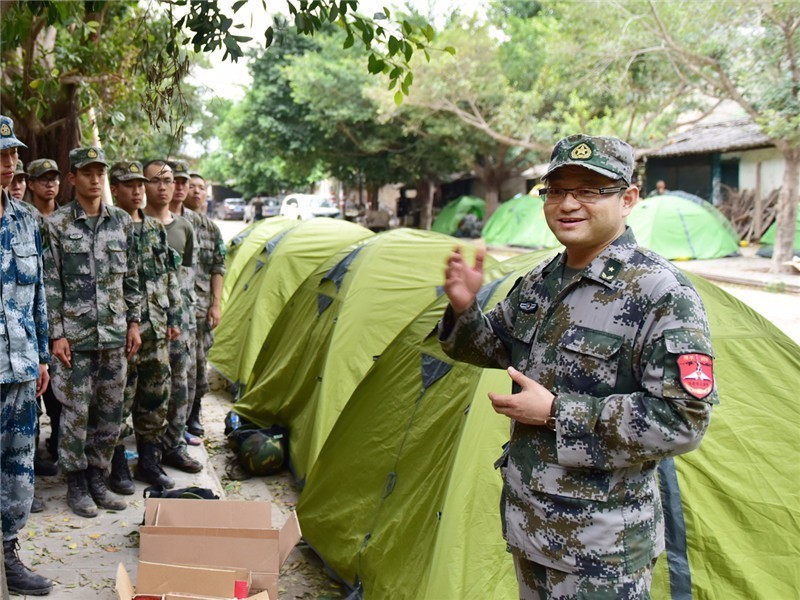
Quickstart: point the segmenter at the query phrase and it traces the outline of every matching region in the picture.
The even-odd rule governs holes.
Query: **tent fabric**
[[[546,223],[543,209],[544,203],[540,197],[526,194],[521,194],[499,205],[483,228],[482,237],[488,245],[506,245],[533,248],[558,248],[560,244]]]
[[[646,198],[636,204],[627,219],[627,223],[633,230],[639,244],[671,260],[711,259],[738,254],[739,238],[734,228],[720,212],[709,203],[698,204],[697,202],[678,196],[665,194]]]
[[[276,224],[272,227],[262,227],[255,230],[244,241],[236,258],[248,250],[244,244],[254,238],[260,241],[260,251],[252,254],[246,265],[241,268],[215,332],[215,340],[207,359],[221,374],[232,382],[243,383],[248,381],[255,361],[271,326],[285,304],[308,274],[332,254],[344,247],[375,235],[367,229],[359,225],[338,219],[316,218],[305,221],[292,221],[290,225]],[[267,233],[273,234],[265,239]]]
[[[485,215],[485,200],[472,196],[464,195],[446,204],[441,211],[432,224],[431,229],[432,231],[450,235],[454,235],[458,230],[459,225],[464,217],[468,214],[473,214],[482,220]]]
[[[337,265],[351,254],[347,248],[320,266],[304,281],[273,325],[253,370],[253,377],[233,409],[261,427],[277,423],[289,428],[292,441],[290,452],[291,467],[302,484],[324,442],[355,387],[398,332],[438,295],[437,287],[442,281],[445,261],[457,243],[452,237],[432,232],[397,228],[380,234],[366,241],[351,263],[339,288],[326,274],[338,271]],[[319,314],[320,295],[332,298],[329,306]],[[474,255],[474,246],[467,244],[462,248],[469,261]],[[488,256],[490,265],[496,262]]]
[[[331,431],[307,479],[297,509],[305,538],[343,582],[360,587],[364,598],[510,598],[517,594],[513,566],[502,539],[498,508],[501,480],[492,466],[508,436],[508,420],[493,413],[485,393],[509,387],[506,373],[453,362],[440,351],[434,329],[447,300],[440,297],[395,338],[356,388]],[[707,435],[697,451],[674,458],[674,482],[659,481],[674,494],[668,503],[680,502],[685,530],[685,551],[671,521],[670,548],[657,562],[652,591],[653,599],[685,599],[687,582],[697,600],[792,598],[800,587],[800,462],[794,459],[800,410],[795,391],[800,387],[800,348],[769,322],[715,285],[689,274],[708,310],[715,353],[715,374],[722,404],[715,408]],[[449,371],[424,390],[420,372],[427,356],[451,365]],[[515,280],[515,273],[507,277],[487,306],[503,297]],[[691,582],[669,553],[673,552],[689,566]]]
[[[777,229],[777,221],[771,225],[760,239],[761,247],[757,250],[757,254],[760,256],[771,258],[773,253],[776,233]],[[800,210],[798,210],[797,217],[794,241],[794,252],[795,256],[800,256]]]

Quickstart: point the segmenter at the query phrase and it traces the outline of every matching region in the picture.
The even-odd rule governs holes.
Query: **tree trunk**
[[[798,198],[798,170],[800,166],[800,148],[793,147],[784,150],[785,167],[782,188],[778,200],[775,243],[770,271],[774,273],[793,271],[792,267],[783,264],[793,259],[795,234],[797,228]]]
[[[430,230],[432,224],[433,202],[433,191],[434,185],[431,181],[425,180],[416,182],[416,194],[415,202],[419,209],[420,213],[420,219],[419,228],[425,230]]]

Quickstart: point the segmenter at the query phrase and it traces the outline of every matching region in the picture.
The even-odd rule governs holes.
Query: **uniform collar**
[[[84,220],[89,218],[76,198],[71,202],[70,209],[74,220]],[[110,216],[110,211],[107,204],[101,201],[99,217],[106,218]]]
[[[583,276],[611,288],[618,288],[621,284],[618,280],[620,274],[624,269],[638,245],[632,230],[627,225],[625,231],[602,251],[583,271]]]

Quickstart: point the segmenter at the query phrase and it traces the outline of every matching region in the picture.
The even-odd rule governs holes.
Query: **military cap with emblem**
[[[78,169],[90,164],[98,163],[108,167],[104,152],[101,147],[95,147],[90,147],[76,148],[70,151],[69,155],[70,165],[70,169]]]
[[[32,179],[36,179],[50,172],[60,173],[57,163],[51,159],[43,158],[45,159],[39,159],[32,161],[28,164],[28,171],[29,175]]]
[[[0,114],[0,150],[4,150],[16,147],[20,147],[27,148],[27,146],[18,139],[15,135],[13,127],[13,120],[6,116]]]
[[[109,176],[112,181],[127,181],[138,180],[147,181],[147,178],[143,174],[142,164],[137,161],[124,161],[115,163],[110,169]]]
[[[180,178],[188,179],[190,177],[190,173],[188,165],[185,161],[179,160],[170,162],[173,172],[173,176],[175,179]]]
[[[553,150],[547,172],[541,179],[547,179],[555,170],[568,165],[576,165],[589,169],[612,179],[622,179],[627,184],[631,183],[634,167],[634,155],[632,147],[622,140],[611,137],[596,137],[580,134],[575,134],[560,140]]]
[[[20,160],[18,160],[15,167],[14,176],[23,175],[27,175],[26,171],[25,170],[23,162]]]

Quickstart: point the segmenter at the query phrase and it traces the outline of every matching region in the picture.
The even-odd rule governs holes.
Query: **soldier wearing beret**
[[[16,200],[23,201],[27,187],[27,175],[22,161],[18,159],[14,172],[13,178],[10,184],[7,186],[9,195]]]
[[[181,301],[178,269],[179,257],[169,246],[166,229],[161,223],[143,212],[146,178],[141,164],[134,160],[113,164],[109,174],[111,190],[117,206],[129,214],[134,224],[134,239],[141,296],[141,320],[139,325],[142,346],[134,357],[129,360],[123,417],[123,423],[131,414],[138,451],[137,478],[170,489],[176,484],[161,468],[158,449],[163,431],[170,394],[171,376],[168,341],[179,336]],[[114,451],[109,486],[115,492],[128,495],[133,494],[135,489],[125,456],[125,449],[120,439]]]
[[[18,533],[26,524],[32,504],[34,487],[34,458],[36,411],[36,396],[44,392],[50,382],[47,367],[49,361],[47,307],[45,296],[41,237],[38,225],[29,212],[3,189],[0,201],[0,329],[0,401],[2,418],[0,422],[0,508],[2,523],[4,559],[3,568],[9,590],[22,594],[47,595],[52,588],[52,581],[26,568],[19,557]],[[14,135],[12,119],[0,114],[0,184],[4,188],[11,184],[18,160],[18,148],[26,146]]]
[[[709,329],[703,303],[687,278],[662,257],[639,246],[624,220],[639,197],[632,181],[634,162],[632,147],[615,138],[574,135],[557,142],[544,180],[545,214],[549,227],[567,250],[519,279],[506,299],[485,315],[474,300],[481,285],[483,253],[479,251],[474,266],[466,264],[458,250],[449,257],[444,288],[451,302],[438,328],[443,349],[454,358],[482,366],[508,369],[513,393],[489,393],[495,411],[511,418],[511,437],[499,462],[504,482],[501,509],[504,533],[515,563],[521,598],[568,598],[589,597],[648,598],[653,564],[664,548],[663,514],[655,473],[660,460],[696,449],[708,426],[712,404],[717,403]]]
[[[66,474],[68,486],[67,501],[74,514],[86,517],[96,517],[98,507],[114,510],[124,509],[127,502],[107,489],[106,477],[120,432],[128,360],[134,356],[141,344],[139,325],[141,305],[133,224],[129,215],[119,208],[106,204],[102,199],[107,163],[102,149],[97,147],[74,148],[69,154],[70,168],[68,179],[75,189],[75,198],[46,219],[52,266],[47,281],[53,355],[58,359],[53,366],[54,390],[62,405],[61,430],[59,440],[59,465]]]

